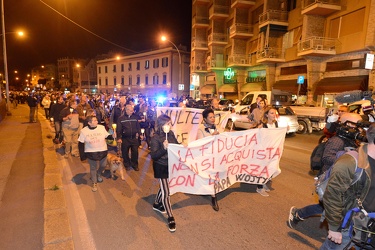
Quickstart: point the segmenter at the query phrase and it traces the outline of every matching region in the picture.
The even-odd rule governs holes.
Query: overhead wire
[[[72,23],[89,33],[104,41],[109,43],[115,46],[131,52],[134,53],[138,53],[138,52],[127,48],[117,44],[95,33],[84,27],[73,20],[66,16],[43,1],[42,0],[38,0],[42,3],[55,12]]]

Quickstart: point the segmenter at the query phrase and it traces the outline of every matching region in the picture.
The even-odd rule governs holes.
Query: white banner
[[[168,148],[169,166],[169,179],[170,193],[173,194],[177,192],[205,195],[210,195],[223,191],[235,183],[240,182],[252,184],[264,184],[271,178],[276,177],[281,171],[279,168],[279,162],[282,155],[284,142],[286,133],[286,128],[263,128],[242,131],[230,132],[225,132],[215,136],[206,137],[196,141],[191,142],[187,147],[181,145],[169,144]]]
[[[171,117],[172,129],[176,136],[178,141],[186,145],[191,142],[196,140],[197,132],[199,125],[203,122],[202,115],[203,109],[184,108],[178,107],[157,107],[157,116],[165,114]],[[222,121],[227,121],[226,117],[231,113],[228,111],[215,111],[215,123],[217,128],[220,133],[224,131],[224,127],[221,125]]]

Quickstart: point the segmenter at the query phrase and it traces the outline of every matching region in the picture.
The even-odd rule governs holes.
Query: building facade
[[[38,88],[46,90],[50,90],[54,88],[54,82],[56,78],[57,74],[57,68],[55,64],[47,64],[42,66],[34,67],[31,71],[31,77],[28,77],[29,84],[28,88]]]
[[[98,91],[105,93],[113,93],[115,92],[124,94],[129,93],[134,95],[138,94],[142,94],[150,97],[154,97],[162,95],[171,98],[177,98],[183,95],[188,95],[190,92],[190,53],[180,47],[178,50],[171,47],[169,47],[142,53],[120,57],[106,59],[97,61],[97,73]]]
[[[216,96],[235,99],[242,98],[248,91],[278,89],[288,91],[299,97],[299,101],[319,105],[332,105],[334,94],[345,91],[373,89],[374,84],[373,70],[365,68],[367,54],[373,54],[375,47],[375,1],[370,0],[199,0],[192,0],[192,42],[191,63],[192,83],[199,87],[201,99]]]
[[[80,65],[86,65],[86,60],[82,59],[77,59],[71,58],[65,57],[67,58],[59,58],[57,62],[58,76],[58,84],[60,89],[64,89],[73,92],[77,90],[79,90],[80,81],[79,80],[80,75],[79,73],[81,69]]]

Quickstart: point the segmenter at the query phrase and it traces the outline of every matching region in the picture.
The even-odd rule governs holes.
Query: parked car
[[[297,132],[299,126],[297,116],[294,112],[290,107],[276,106],[274,106],[278,113],[278,126],[281,127],[288,127],[287,134],[293,134]],[[233,125],[233,129],[250,129],[251,127],[250,121],[249,121],[248,117],[249,107],[245,107],[239,111],[239,115],[241,116],[241,119],[237,119],[235,120]]]
[[[235,102],[233,100],[229,99],[221,99],[219,102],[219,106],[220,110],[227,111],[228,111],[230,107],[234,107],[235,106]]]

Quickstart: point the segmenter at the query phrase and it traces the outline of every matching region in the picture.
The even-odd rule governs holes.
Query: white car
[[[299,127],[298,120],[296,115],[290,107],[286,107],[276,106],[277,107],[273,107],[278,111],[278,117],[277,119],[279,128],[280,127],[288,127],[287,134],[293,134],[297,132]],[[233,124],[233,129],[248,129],[252,128],[251,124],[248,118],[249,107],[243,107],[239,112],[239,116],[242,118],[236,118]]]

